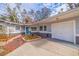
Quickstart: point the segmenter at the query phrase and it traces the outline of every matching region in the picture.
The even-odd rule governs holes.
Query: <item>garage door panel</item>
[[[73,21],[68,21],[64,22],[56,23],[52,24],[52,38],[56,38],[67,41],[73,42],[74,40],[73,41],[74,37],[74,33],[73,30],[74,32],[73,27]]]

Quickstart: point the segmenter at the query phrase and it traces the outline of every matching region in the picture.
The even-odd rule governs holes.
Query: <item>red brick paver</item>
[[[21,38],[19,39],[17,39],[10,42],[3,47],[6,49],[12,51],[20,46],[25,43]]]
[[[19,47],[25,43],[25,41],[22,39],[22,35],[19,35],[13,38],[12,38],[13,40],[10,41],[10,42],[7,43],[4,47],[5,51],[2,52],[2,54],[0,54],[0,55],[5,55]],[[9,52],[6,51],[9,51]],[[7,53],[6,52],[7,52]]]

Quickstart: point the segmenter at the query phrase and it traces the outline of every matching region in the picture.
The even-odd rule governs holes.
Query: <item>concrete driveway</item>
[[[46,40],[47,39],[42,39],[40,40],[31,42],[27,42],[20,47],[15,50],[12,52],[6,55],[7,56],[70,56],[74,55],[75,56],[79,55],[79,50],[78,49],[67,46],[60,43],[55,42]]]

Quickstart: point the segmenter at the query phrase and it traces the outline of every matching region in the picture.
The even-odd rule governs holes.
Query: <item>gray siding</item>
[[[7,32],[6,28],[7,30],[6,24],[5,24],[2,22],[0,22],[0,26],[1,24],[3,28],[4,29],[0,31],[0,34],[6,34]]]
[[[16,29],[16,26],[21,27],[18,25],[9,24],[2,22],[0,22],[0,26],[1,24],[3,28],[3,31],[0,31],[0,34],[13,34],[20,33],[22,31],[20,29]]]

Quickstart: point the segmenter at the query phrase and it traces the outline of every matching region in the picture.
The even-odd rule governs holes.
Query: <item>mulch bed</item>
[[[0,34],[0,42],[5,42],[9,40],[14,37],[16,36],[14,35],[10,35],[4,34]]]

